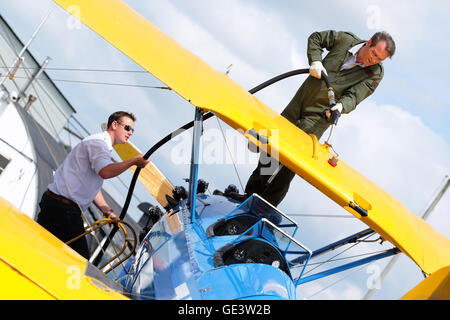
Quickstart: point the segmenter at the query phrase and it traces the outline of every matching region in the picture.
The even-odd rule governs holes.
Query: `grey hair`
[[[371,47],[375,46],[380,40],[384,40],[386,43],[386,48],[385,48],[388,53],[390,58],[394,55],[396,48],[395,42],[394,41],[392,37],[388,33],[384,31],[381,31],[374,34],[371,39],[372,40],[371,45]]]

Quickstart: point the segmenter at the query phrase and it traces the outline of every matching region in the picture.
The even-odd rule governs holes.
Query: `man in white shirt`
[[[91,203],[95,204],[107,218],[118,219],[106,202],[101,192],[103,180],[115,177],[134,165],[143,168],[150,162],[143,158],[143,154],[122,162],[113,163],[111,159],[111,152],[114,145],[126,143],[134,131],[135,116],[131,113],[119,111],[114,113],[109,117],[106,131],[87,137],[75,146],[55,173],[54,182],[49,185],[47,191],[43,194],[40,204],[41,210],[36,221],[64,242],[74,238],[84,232],[83,221],[81,217],[81,212],[85,211]],[[70,244],[70,246],[87,259],[90,257],[86,239],[84,237]]]

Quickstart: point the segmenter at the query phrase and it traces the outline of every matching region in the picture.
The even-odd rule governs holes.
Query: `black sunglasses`
[[[118,124],[123,126],[126,131],[134,133],[134,130],[136,130],[129,125],[123,125],[122,123],[118,123]]]

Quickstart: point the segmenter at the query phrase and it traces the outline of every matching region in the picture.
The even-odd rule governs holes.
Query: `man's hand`
[[[113,220],[119,220],[119,218],[111,209],[109,212],[105,214],[105,217]]]
[[[98,207],[103,214],[104,217],[107,218],[114,220],[119,220],[119,218],[113,211],[105,202],[104,205]]]
[[[328,112],[328,110],[324,112],[324,114],[329,124],[337,124],[337,121],[341,114],[343,109],[343,107],[341,103],[336,103]]]
[[[94,204],[99,208],[105,218],[107,218],[113,220],[114,223],[118,223],[120,219],[106,203],[104,200],[101,190],[94,200]],[[98,204],[102,203],[101,204],[101,205]],[[112,226],[111,224],[110,227]]]
[[[113,210],[108,207],[109,208],[105,208],[105,206],[102,211],[103,214],[105,218],[107,218],[113,220],[113,223],[117,224],[118,223],[120,219],[119,218],[113,211]],[[112,225],[112,223],[110,226],[111,229]]]
[[[101,191],[102,190],[100,190],[95,197],[93,201],[93,202],[98,209],[102,212],[105,218],[109,218],[115,220],[119,220],[118,216],[114,214],[113,210],[109,207],[105,200]]]
[[[313,61],[309,70],[310,74],[310,75],[318,79],[321,79],[321,73],[322,71],[328,76],[327,72],[323,65],[321,61],[314,61],[314,63]]]
[[[141,154],[133,158],[133,164],[141,168],[143,168],[151,161],[148,159],[144,159],[144,154]]]
[[[340,112],[338,113],[342,113],[343,107],[342,103],[338,103],[334,105],[331,109],[331,111],[335,111],[336,110]]]
[[[99,171],[99,175],[104,179],[107,179],[115,177],[122,173],[128,169],[132,166],[135,165],[141,168],[144,168],[150,161],[151,160],[146,160],[143,158],[144,154],[141,154],[129,159],[122,162],[120,162],[112,163],[103,168]]]

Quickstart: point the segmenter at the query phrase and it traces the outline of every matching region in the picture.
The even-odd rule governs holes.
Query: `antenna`
[[[50,9],[46,15],[42,20],[28,41],[19,53],[11,68],[8,70],[7,75],[12,80],[14,74],[17,70],[24,59],[22,56],[25,52],[40,30],[52,12],[54,8],[54,7]],[[6,77],[5,77],[0,81],[0,85],[2,85],[6,79]]]

